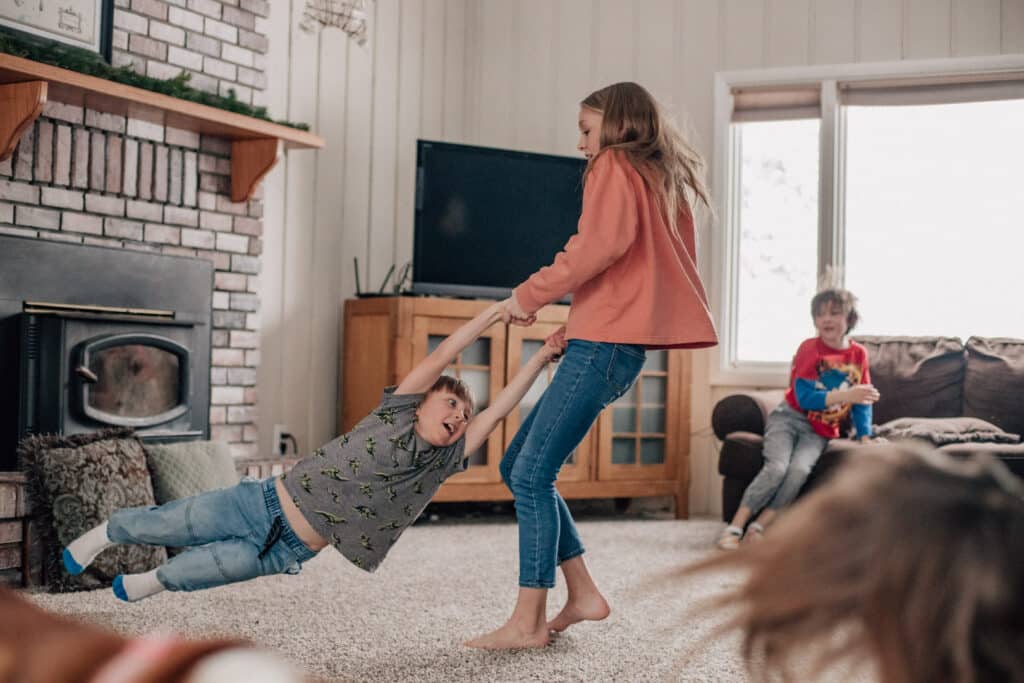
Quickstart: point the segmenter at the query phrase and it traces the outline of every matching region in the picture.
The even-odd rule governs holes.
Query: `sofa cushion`
[[[168,444],[145,444],[146,461],[151,475],[156,503],[160,505],[171,501],[196,495],[211,490],[230,487],[238,483],[240,478],[235,468],[228,444],[217,441],[188,441]]]
[[[990,443],[965,443],[961,444],[949,444],[938,449],[943,453],[958,457],[970,457],[980,454],[986,454],[997,458],[1013,472],[1018,476],[1024,478],[1024,444],[1020,443],[1014,444]]]
[[[118,545],[103,551],[83,574],[73,577],[64,571],[61,559],[62,548],[83,533],[107,520],[112,512],[120,508],[154,505],[154,497],[141,443],[127,428],[63,437],[55,435],[31,436],[21,440],[18,449],[21,465],[26,473],[32,504],[42,543],[47,582],[51,590],[62,591],[92,589],[110,585],[117,574],[149,571],[166,561],[165,548],[136,545]]]
[[[966,373],[964,383],[964,406],[963,415],[987,420],[1009,432],[1024,435],[1024,339],[970,337],[967,343]]]
[[[957,337],[920,337],[864,336],[855,339],[867,348],[871,380],[881,394],[880,400],[874,404],[873,421],[880,424],[902,417],[926,416],[931,417],[953,417],[962,415],[965,356],[962,343]]]
[[[876,435],[890,439],[919,439],[927,441],[936,446],[957,443],[985,442],[994,443],[1019,443],[1020,437],[1016,434],[1007,433],[995,425],[982,419],[969,417],[947,418],[925,418],[909,417],[894,420],[879,426],[875,430]]]

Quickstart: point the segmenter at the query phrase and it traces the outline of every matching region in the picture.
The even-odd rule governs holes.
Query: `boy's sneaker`
[[[743,536],[743,531],[738,527],[729,525],[722,533],[716,543],[717,547],[722,550],[734,550],[738,549],[741,540]]]

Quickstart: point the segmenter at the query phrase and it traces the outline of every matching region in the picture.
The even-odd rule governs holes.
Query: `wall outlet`
[[[286,452],[287,444],[283,439],[282,435],[290,432],[286,425],[282,424],[275,424],[273,427],[273,435],[271,443],[274,455],[282,455]]]

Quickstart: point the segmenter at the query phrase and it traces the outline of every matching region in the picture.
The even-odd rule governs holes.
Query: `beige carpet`
[[[105,625],[131,635],[167,629],[193,636],[228,634],[248,638],[280,652],[314,674],[338,681],[746,681],[733,638],[700,642],[713,626],[712,620],[688,618],[687,607],[719,590],[731,579],[713,576],[687,581],[666,578],[671,571],[707,554],[722,524],[711,520],[620,519],[579,522],[591,569],[612,604],[613,613],[605,622],[576,625],[544,650],[496,653],[466,649],[463,640],[501,625],[513,605],[517,579],[516,528],[512,521],[423,523],[408,531],[376,574],[365,574],[329,549],[306,565],[298,576],[277,576],[191,594],[165,593],[137,604],[120,603],[109,591],[33,596],[42,607]],[[552,616],[565,598],[561,581],[548,606]]]

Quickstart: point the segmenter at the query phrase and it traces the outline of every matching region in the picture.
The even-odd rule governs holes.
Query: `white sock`
[[[726,528],[726,532],[737,537],[742,537],[743,531],[741,528],[734,525],[730,525]]]
[[[118,575],[115,579],[113,585],[113,591],[118,598],[125,601],[132,602],[140,600],[165,590],[164,586],[157,580],[157,569],[148,572],[136,574]]]
[[[65,555],[65,565],[70,574],[78,574],[91,564],[99,553],[114,544],[107,535],[108,522],[104,522],[72,541],[67,547],[66,550],[74,564],[68,562],[68,558]]]

